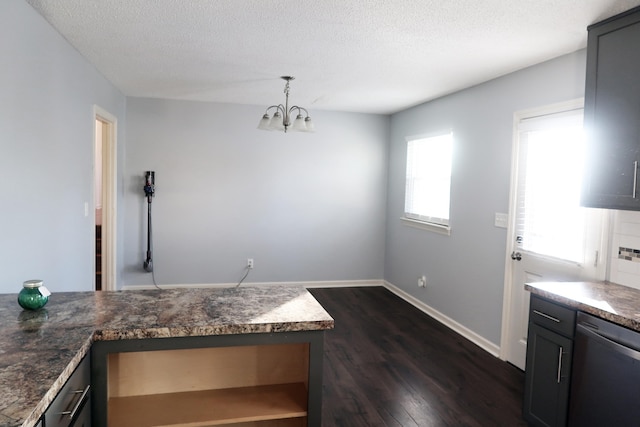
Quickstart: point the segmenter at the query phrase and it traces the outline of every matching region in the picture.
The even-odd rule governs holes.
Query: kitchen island
[[[321,359],[317,360],[318,347],[322,348],[323,331],[333,328],[333,319],[304,288],[288,286],[266,286],[216,289],[170,289],[135,291],[54,293],[45,308],[34,312],[23,311],[16,302],[17,295],[0,295],[0,427],[34,427],[81,361],[99,347],[99,355],[91,363],[104,369],[109,360],[116,361],[119,354],[132,353],[131,343],[149,343],[150,348],[140,347],[142,354],[160,354],[182,338],[188,343],[178,346],[186,352],[192,344],[198,348],[230,346],[247,348],[252,340],[259,346],[278,345],[297,345],[294,338],[292,344],[283,343],[288,337],[309,334],[316,337],[309,352],[309,376],[321,374]],[[93,406],[99,408],[107,404],[98,400],[105,397],[108,380],[103,377],[93,389]],[[317,379],[305,384],[316,400],[322,388]]]

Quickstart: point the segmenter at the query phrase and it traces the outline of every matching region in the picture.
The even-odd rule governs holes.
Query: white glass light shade
[[[269,124],[269,130],[275,130],[280,131],[284,130],[283,118],[279,111],[278,111],[276,112],[275,112]]]
[[[306,117],[305,119],[306,131],[309,132],[315,132],[315,127],[313,122],[312,122],[310,117]]]
[[[259,123],[258,128],[258,129],[265,130],[271,130],[269,127],[270,119],[269,115],[265,113]]]
[[[301,114],[298,114],[293,124],[292,129],[294,131],[303,131],[303,132],[307,131],[307,129],[304,118]]]

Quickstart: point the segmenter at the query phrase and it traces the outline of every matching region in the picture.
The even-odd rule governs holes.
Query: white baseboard
[[[384,280],[360,280],[346,281],[343,280],[339,281],[312,281],[290,282],[243,282],[240,287],[257,286],[271,286],[275,285],[286,286],[302,286],[306,288],[328,288],[351,287],[361,287],[384,286]],[[204,284],[164,284],[158,285],[161,289],[184,288],[227,288],[237,286],[237,283],[208,283]],[[156,287],[152,284],[146,284],[144,285],[123,285],[121,290],[138,290],[153,289]]]
[[[328,288],[351,287],[372,287],[384,286],[384,280],[354,280],[352,281],[327,281],[305,282],[300,282],[307,288]]]
[[[192,288],[227,288],[235,286],[235,284],[229,283],[209,283],[205,284],[162,284],[158,285],[158,288],[163,289]],[[154,289],[157,287],[153,284],[144,284],[142,285],[124,285],[119,289],[124,291],[137,290],[145,290]]]
[[[314,281],[292,282],[245,282],[240,286],[270,286],[274,285],[289,286],[298,286],[302,285],[306,288],[329,288],[382,286],[428,315],[477,345],[495,357],[499,357],[500,353],[500,347],[459,323],[438,311],[394,285],[384,280],[354,280],[352,281]],[[236,286],[236,283],[208,283],[204,284],[165,284],[159,285],[160,289],[183,288],[227,288]],[[122,286],[121,290],[136,290],[153,289],[156,287],[152,284],[145,285],[126,285]]]
[[[394,285],[384,280],[384,286],[389,290],[428,315],[459,334],[472,342],[494,356],[499,358],[500,352],[500,347],[471,330],[459,323],[438,311]]]

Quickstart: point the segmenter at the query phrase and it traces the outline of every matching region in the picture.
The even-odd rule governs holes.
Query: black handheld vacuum
[[[152,199],[155,194],[155,171],[147,171],[145,174],[145,182],[144,189],[145,197],[147,198],[148,214],[147,247],[146,258],[143,264],[143,267],[146,272],[153,272],[152,245]]]

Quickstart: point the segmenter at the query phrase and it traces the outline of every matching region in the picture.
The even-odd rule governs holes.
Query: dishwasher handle
[[[576,325],[577,333],[582,333],[588,337],[610,349],[617,352],[634,359],[640,361],[640,352],[634,349],[617,342],[614,340],[601,334],[586,326],[580,323]]]

